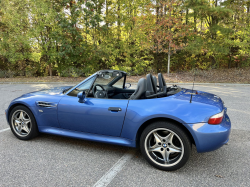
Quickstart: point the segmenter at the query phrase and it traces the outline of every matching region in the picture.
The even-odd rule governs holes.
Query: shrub
[[[62,70],[62,72],[60,74],[61,77],[79,77],[84,76],[84,71],[78,68],[74,67],[69,67],[64,70]]]

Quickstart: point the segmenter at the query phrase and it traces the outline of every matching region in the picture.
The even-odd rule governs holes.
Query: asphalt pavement
[[[229,142],[228,144],[215,151],[206,153],[197,153],[194,145],[192,148],[192,154],[190,159],[184,167],[174,172],[165,172],[154,168],[147,163],[141,155],[139,150],[125,147],[68,138],[44,134],[30,141],[22,141],[17,139],[10,131],[5,118],[5,110],[13,99],[25,93],[37,90],[57,86],[66,85],[68,84],[0,84],[0,187],[11,186],[81,186],[154,186],[250,186],[250,126],[249,122],[250,110],[250,86],[240,85],[217,85],[215,84],[195,85],[195,89],[205,91],[216,94],[222,98],[228,108],[228,114],[232,123],[232,129]],[[180,85],[183,87],[192,88],[192,85]]]

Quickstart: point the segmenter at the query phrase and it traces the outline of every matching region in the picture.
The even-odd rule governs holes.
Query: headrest
[[[158,73],[158,79],[160,91],[162,91],[162,92],[166,91],[166,87],[167,87],[164,79],[162,74],[160,73]]]
[[[149,96],[157,93],[157,88],[155,84],[155,82],[152,75],[151,74],[147,74],[146,76],[147,86],[146,96]]]
[[[137,88],[135,91],[130,97],[131,100],[138,99],[145,97],[146,87],[147,89],[146,83],[146,79],[144,78],[142,78],[138,81]]]

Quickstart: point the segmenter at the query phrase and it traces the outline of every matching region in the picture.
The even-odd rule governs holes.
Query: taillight
[[[224,109],[223,111],[217,114],[210,117],[208,121],[208,124],[211,124],[216,125],[221,123],[223,119],[224,115]]]

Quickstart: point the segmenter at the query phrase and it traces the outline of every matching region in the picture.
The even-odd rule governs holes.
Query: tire
[[[141,135],[140,142],[140,147],[142,154],[149,164],[161,170],[167,171],[171,171],[176,170],[184,166],[188,160],[191,154],[191,144],[190,140],[183,130],[179,127],[173,123],[161,121],[153,123],[145,128]]]
[[[27,107],[19,105],[19,106],[14,107],[11,111],[9,117],[10,126],[11,130],[16,137],[21,140],[29,140],[38,136],[39,132],[37,126],[36,121],[33,114],[32,113]]]

